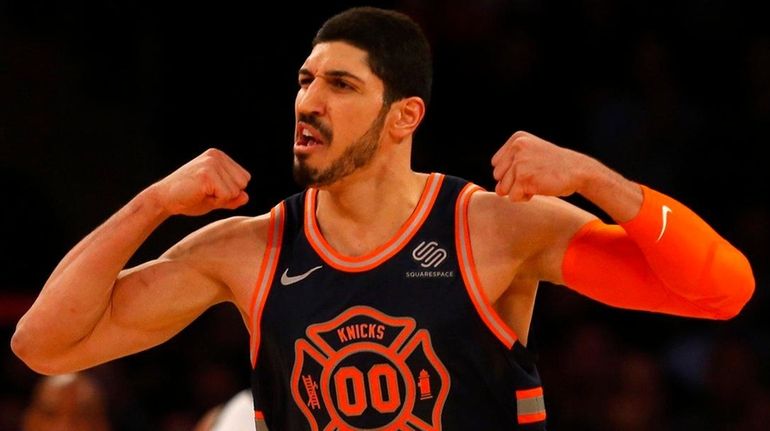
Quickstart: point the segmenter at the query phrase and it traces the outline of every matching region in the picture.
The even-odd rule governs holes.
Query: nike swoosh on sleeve
[[[668,214],[672,212],[671,208],[665,205],[663,205],[661,211],[662,209],[662,227],[659,235],[657,239],[656,238],[656,242],[659,242],[666,231],[668,219]]]

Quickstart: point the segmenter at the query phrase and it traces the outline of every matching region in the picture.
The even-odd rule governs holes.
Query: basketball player
[[[539,281],[562,284],[601,302],[617,307],[712,319],[735,317],[752,295],[755,281],[746,258],[683,204],[663,194],[629,180],[594,159],[522,131],[514,133],[491,159],[496,187],[491,193],[463,180],[443,174],[413,172],[410,167],[411,141],[429,102],[432,70],[428,43],[417,25],[401,13],[358,7],[331,18],[319,29],[311,52],[299,70],[295,108],[294,175],[305,191],[283,201],[262,216],[227,218],[192,233],[155,260],[124,270],[124,265],[155,228],[172,215],[201,215],[215,209],[241,207],[249,198],[245,190],[252,175],[224,153],[212,148],[143,191],[65,256],[18,327],[12,342],[14,351],[34,370],[49,374],[82,369],[152,347],[166,341],[214,304],[228,301],[237,305],[250,332],[255,414],[258,430],[382,429],[387,430],[544,430],[546,415],[540,379],[525,346]],[[606,225],[595,216],[558,198],[579,192],[618,223]]]

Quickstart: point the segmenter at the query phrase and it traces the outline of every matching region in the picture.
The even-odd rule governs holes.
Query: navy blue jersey
[[[432,173],[413,213],[393,239],[365,256],[347,257],[334,250],[322,236],[315,217],[317,190],[311,188],[284,201],[272,210],[267,244],[250,311],[252,382],[257,423],[273,431],[298,430],[530,430],[545,430],[545,412],[541,383],[533,362],[514,334],[492,308],[479,283],[470,249],[467,212],[471,194],[480,188],[461,179]]]

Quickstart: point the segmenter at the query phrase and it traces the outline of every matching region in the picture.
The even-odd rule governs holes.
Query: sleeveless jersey
[[[531,356],[493,309],[482,290],[474,264],[468,232],[468,205],[471,195],[480,188],[461,179],[434,173],[430,175],[417,207],[393,239],[365,256],[349,257],[336,252],[323,237],[315,217],[317,190],[312,188],[285,200],[271,210],[268,239],[250,309],[252,388],[258,430],[284,431],[305,430],[544,430],[546,417],[540,379]]]

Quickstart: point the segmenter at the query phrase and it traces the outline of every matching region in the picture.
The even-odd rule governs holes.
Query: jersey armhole
[[[252,368],[256,367],[256,363],[260,340],[260,327],[262,314],[273,279],[280,255],[285,217],[285,204],[282,202],[271,209],[265,250],[263,254],[257,279],[249,304],[249,331],[251,335],[250,344],[250,353]]]
[[[510,350],[518,338],[514,332],[500,317],[491,304],[484,291],[478,275],[473,256],[469,228],[469,209],[471,197],[475,192],[482,190],[479,186],[469,183],[462,190],[457,199],[455,211],[455,238],[460,270],[466,290],[479,316],[492,333]]]

